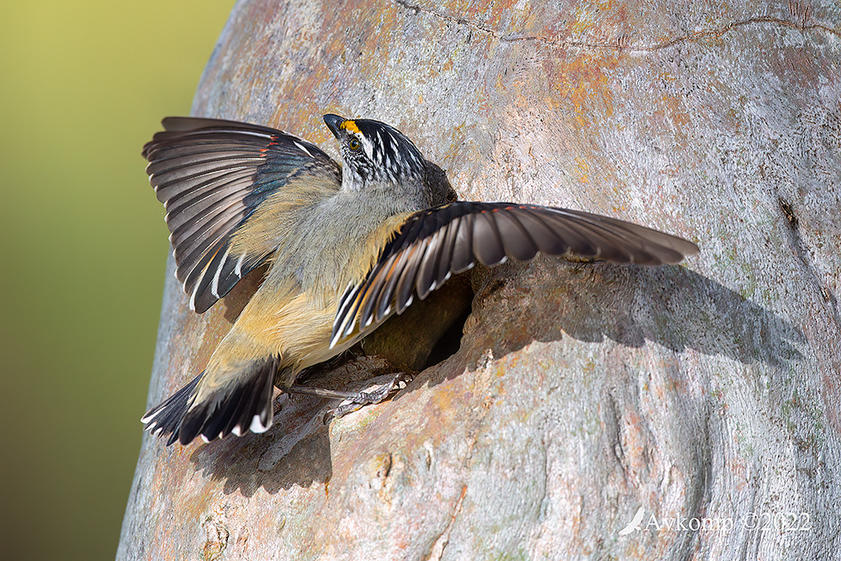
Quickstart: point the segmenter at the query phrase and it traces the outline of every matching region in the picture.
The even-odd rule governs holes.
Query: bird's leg
[[[307,395],[329,399],[340,399],[345,400],[350,399],[360,392],[351,392],[328,389],[295,384],[285,389],[285,393]]]
[[[371,386],[365,391],[361,391],[354,393],[347,398],[334,408],[327,411],[323,418],[324,424],[333,418],[340,418],[363,407],[365,405],[378,403],[393,395],[398,391],[405,388],[412,379],[412,375],[402,372],[391,376],[390,379],[383,383]]]
[[[401,372],[390,376],[386,382],[370,386],[363,391],[353,392],[334,390],[294,384],[287,389],[286,393],[296,393],[330,399],[342,399],[341,403],[326,413],[324,419],[325,423],[332,418],[339,418],[366,405],[378,403],[386,399],[398,391],[405,388],[414,377],[410,374]]]

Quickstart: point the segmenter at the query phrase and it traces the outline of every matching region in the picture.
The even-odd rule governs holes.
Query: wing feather
[[[516,215],[504,209],[501,209],[494,214],[499,235],[504,247],[505,254],[519,261],[527,261],[534,257],[539,247],[535,243],[526,229],[518,219]]]
[[[186,226],[198,226],[197,222],[209,219],[229,207],[246,207],[242,202],[245,195],[251,187],[251,183],[247,180],[239,180],[241,181],[226,185],[225,189],[217,189],[205,196],[197,197],[178,207],[169,210],[165,218],[168,226],[173,234]]]
[[[488,210],[481,210],[473,214],[474,220],[472,236],[472,257],[476,258],[482,264],[486,266],[490,266],[498,264],[506,257],[503,245],[493,217]]]
[[[232,168],[225,170],[201,175],[165,184],[160,182],[156,187],[156,195],[159,201],[165,204],[165,208],[173,205],[178,202],[191,199],[213,189],[225,186],[231,181],[242,179],[253,181],[254,171],[248,168]]]
[[[450,266],[455,245],[458,238],[460,223],[459,219],[456,218],[447,223],[447,231],[441,247],[440,253],[437,258],[435,286],[441,286],[452,275]]]
[[[416,280],[416,275],[422,260],[425,255],[429,239],[425,238],[422,242],[413,244],[405,251],[408,255],[406,265],[400,275],[395,287],[395,299],[397,304],[396,311],[400,314],[412,303]]]
[[[253,188],[253,180],[248,173],[242,171],[227,174],[212,181],[213,184],[200,185],[201,188],[192,191],[182,192],[177,195],[166,200],[165,207],[168,215],[179,213],[194,205],[199,205],[206,202],[213,202],[234,193]]]
[[[384,248],[377,262],[360,283],[349,286],[340,302],[333,328],[331,346],[354,333],[362,336],[394,313],[401,314],[417,296],[421,301],[453,275],[473,267],[477,262],[487,266],[498,264],[509,258],[524,262],[541,253],[569,258],[652,265],[675,263],[699,251],[696,245],[684,239],[624,221],[574,210],[508,203],[458,202],[415,213],[406,219],[395,238]]]
[[[148,161],[147,171],[158,200],[165,204],[167,221],[176,264],[176,277],[183,282],[192,308],[201,313],[230,291],[242,277],[265,260],[273,250],[262,248],[257,253],[231,254],[234,235],[248,228],[249,219],[265,200],[294,179],[308,174],[319,176],[338,189],[340,185],[340,167],[316,146],[302,139],[269,127],[232,121],[200,118],[171,117],[163,120],[164,131],[158,133],[144,146],[142,154]]]
[[[465,271],[473,267],[475,263],[472,249],[473,241],[473,214],[466,214],[463,216],[455,218],[456,222],[457,231],[453,246],[451,258],[448,268],[452,274],[457,274]]]
[[[228,207],[223,207],[218,213],[202,217],[186,224],[173,232],[170,239],[175,249],[176,261],[180,257],[191,256],[197,259],[201,257],[201,253],[219,239],[228,235],[243,219],[246,213],[245,205],[239,202]],[[187,257],[184,261],[190,261]]]
[[[416,277],[416,281],[415,288],[420,299],[425,299],[429,292],[436,287],[437,270],[440,257],[445,241],[449,224],[445,224],[437,230],[429,240],[424,257],[421,261]],[[384,314],[378,311],[378,317],[382,317]]]

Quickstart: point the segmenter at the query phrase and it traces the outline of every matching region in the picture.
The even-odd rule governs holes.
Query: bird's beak
[[[327,126],[337,139],[339,139],[341,130],[340,125],[346,121],[344,118],[334,114],[327,114],[322,117]]]

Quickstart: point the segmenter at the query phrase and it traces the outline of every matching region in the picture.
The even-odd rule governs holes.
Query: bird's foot
[[[339,419],[360,409],[364,406],[382,402],[406,387],[412,381],[413,375],[404,372],[387,376],[385,381],[368,386],[365,390],[356,392],[341,392],[329,390],[330,397],[342,399],[341,403],[326,412],[322,420],[326,423],[332,419]],[[385,378],[383,375],[373,380]],[[321,396],[328,397],[323,392]]]

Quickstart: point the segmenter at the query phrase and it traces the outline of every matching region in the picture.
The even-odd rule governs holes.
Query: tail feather
[[[245,395],[248,395],[248,387],[238,386],[219,407],[221,411],[226,411],[228,414],[218,414],[211,417],[204,426],[204,431],[208,434],[230,434],[239,417],[241,405]]]
[[[155,436],[177,435],[177,430],[186,411],[196,388],[204,375],[203,371],[189,383],[158,405],[152,408],[141,418],[141,422],[145,424],[145,429]],[[174,439],[170,438],[167,445],[173,443]]]
[[[227,383],[221,385],[214,391],[206,394],[197,402],[198,391],[208,375],[204,372],[159,405],[153,408],[141,419],[150,433],[156,436],[169,436],[167,446],[177,441],[187,444],[199,436],[208,442],[218,437],[223,437],[232,433],[239,436],[250,430],[254,432],[263,432],[271,426],[273,413],[272,402],[273,380],[277,365],[274,359],[252,362],[244,371],[226,375]]]

